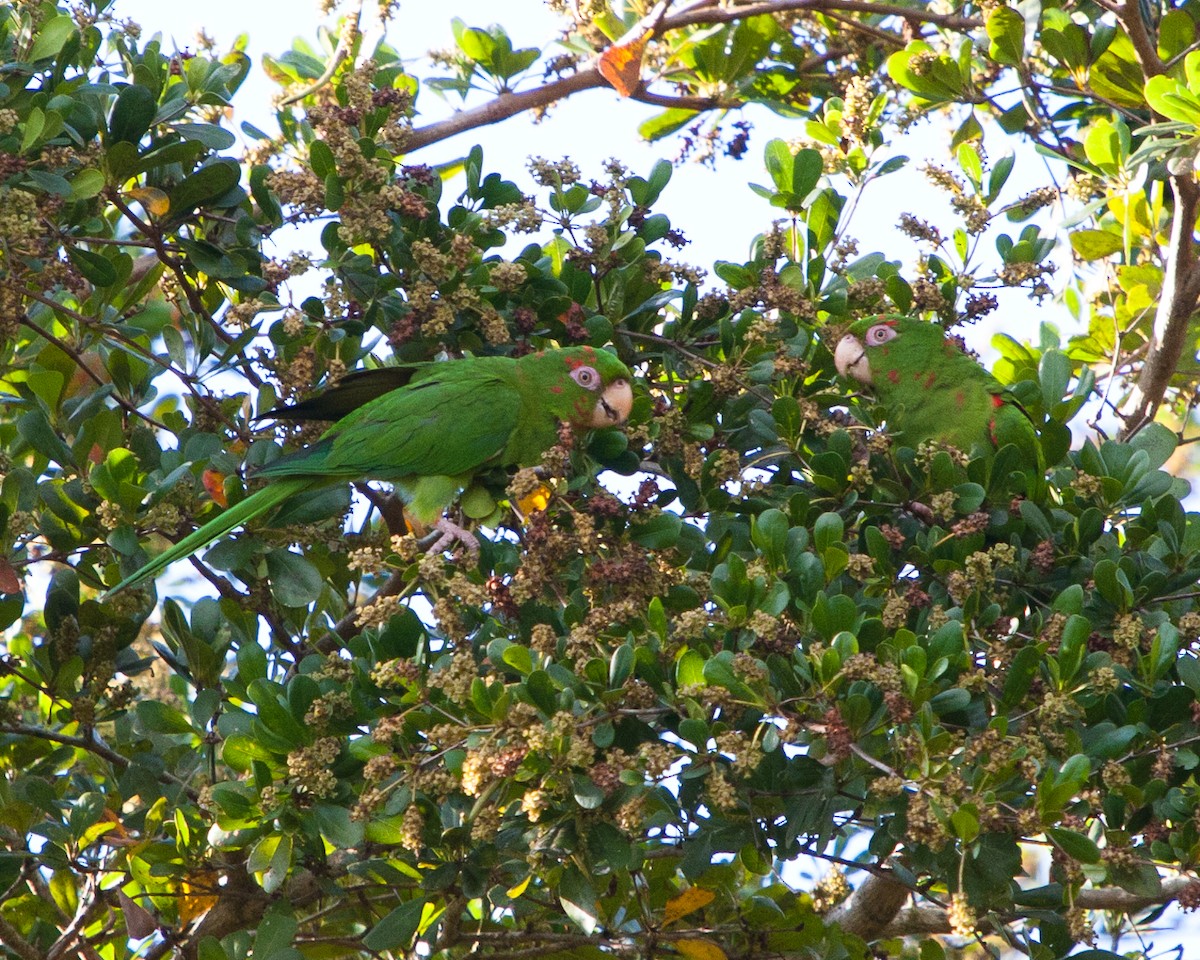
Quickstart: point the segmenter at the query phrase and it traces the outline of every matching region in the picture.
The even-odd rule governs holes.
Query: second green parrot
[[[887,410],[888,428],[907,446],[915,448],[924,440],[939,440],[973,455],[988,455],[1008,444],[1016,446],[1032,485],[1026,492],[1036,496],[1044,484],[1045,473],[1041,446],[1032,421],[1011,392],[944,333],[941,326],[900,315],[864,318],[851,326],[837,344],[833,355],[838,372],[869,387]]]
[[[464,534],[441,516],[478,471],[498,466],[532,466],[556,442],[561,422],[579,430],[623,425],[633,404],[629,369],[611,353],[587,347],[543,350],[519,358],[485,357],[446,361],[419,367],[410,382],[359,405],[333,424],[314,445],[267,465],[256,473],[270,483],[220,514],[111,588],[110,594],[139,583],[293,497],[333,484],[366,479],[392,481],[413,517],[446,533],[445,540]]]

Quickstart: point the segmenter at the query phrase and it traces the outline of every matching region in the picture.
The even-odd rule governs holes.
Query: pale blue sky
[[[473,130],[414,155],[421,162],[437,164],[462,156],[477,142],[484,147],[485,165],[533,191],[524,166],[532,154],[554,159],[569,154],[588,176],[600,176],[603,159],[617,155],[635,173],[646,174],[657,159],[674,157],[680,145],[672,139],[648,145],[636,134],[639,122],[656,111],[606,89],[586,91],[555,107],[540,124],[520,115],[495,126]],[[744,260],[751,240],[782,213],[748,190],[747,182],[769,182],[762,164],[762,150],[771,137],[801,137],[802,124],[785,121],[760,108],[745,115],[754,125],[750,150],[741,162],[722,157],[715,170],[689,162],[678,167],[659,207],[693,243],[675,257],[709,270],[714,260]],[[276,90],[260,69],[263,53],[282,54],[297,35],[314,44],[320,17],[315,3],[281,0],[209,0],[201,5],[161,0],[116,0],[115,11],[140,23],[145,33],[162,32],[165,47],[193,48],[196,31],[202,27],[224,49],[241,32],[249,34],[254,70],[234,102],[238,118],[273,131],[270,101]],[[915,168],[924,159],[949,164],[944,121],[934,118],[894,144],[894,151],[913,158],[908,169],[869,186],[850,228],[862,254],[877,250],[911,264],[918,250],[894,228],[902,211],[935,221],[947,237],[955,224],[944,195],[933,190]],[[451,19],[457,17],[481,27],[500,19],[517,47],[552,44],[562,25],[540,0],[448,0],[442,3],[402,2],[387,39],[406,58],[413,58],[411,69],[419,78],[432,74],[428,64],[417,62],[429,49],[452,46]],[[1019,337],[1037,339],[1037,321],[1051,317],[1063,322],[1061,308],[1032,305],[1022,292],[1001,291],[1003,323],[997,318],[968,335],[984,351],[992,329],[1003,329]],[[1005,197],[1008,201],[1049,180],[1043,161],[1031,151],[1022,151]],[[445,100],[426,90],[418,102],[422,120],[439,119],[460,105],[457,96]],[[987,137],[994,158],[1016,145],[994,128]],[[1021,226],[1011,224],[1008,231],[1015,236]]]

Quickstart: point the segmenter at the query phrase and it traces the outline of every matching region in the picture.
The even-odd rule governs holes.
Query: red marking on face
[[[888,370],[887,377],[892,384],[898,384],[900,381],[900,373],[895,369]]]
[[[554,394],[562,394],[562,386],[550,386],[550,392]]]
[[[965,394],[960,390],[955,393],[955,402],[958,407],[961,408],[965,405]]]
[[[988,430],[990,439],[993,445],[999,447],[998,438],[996,432],[996,422],[993,417],[989,422]]]
[[[1003,398],[997,394],[992,394],[992,401],[994,408],[998,408],[1002,406],[1004,402]]]
[[[936,381],[937,377],[936,372],[931,371],[926,378],[925,383],[925,388],[929,390]]]
[[[565,357],[565,362],[569,370],[574,370],[582,366],[594,365],[595,357],[595,350],[589,346],[582,348],[582,355],[578,357],[572,356]]]

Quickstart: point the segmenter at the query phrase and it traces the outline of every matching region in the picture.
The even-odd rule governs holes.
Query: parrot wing
[[[392,391],[407,386],[428,364],[414,364],[405,366],[394,366],[360,370],[348,373],[339,379],[334,384],[318,394],[296,403],[277,406],[260,415],[254,419],[299,420],[340,420],[360,407]]]
[[[391,391],[361,406],[331,427],[316,445],[263,467],[260,477],[319,476],[334,478],[396,480],[425,476],[459,476],[468,474],[501,456],[521,418],[521,397],[513,383],[491,371],[452,367],[448,375],[430,375],[404,389]]]

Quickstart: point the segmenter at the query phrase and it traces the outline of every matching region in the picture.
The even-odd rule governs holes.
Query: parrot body
[[[367,479],[391,481],[418,522],[433,523],[477,472],[497,466],[532,466],[557,439],[561,422],[582,430],[620,425],[627,418],[632,402],[629,370],[613,355],[587,346],[543,351],[519,358],[495,357],[470,358],[425,365],[406,384],[353,407],[312,446],[267,465],[256,473],[271,482],[207,523],[112,588],[109,595],[145,579],[297,495],[335,483]]]
[[[838,372],[870,387],[886,409],[889,430],[905,445],[915,448],[925,440],[942,441],[974,456],[986,456],[1009,444],[1015,445],[1034,485],[1027,491],[1033,496],[1044,486],[1044,466],[1040,443],[1032,421],[1010,392],[945,334],[941,326],[906,317],[871,317],[854,323],[836,346],[834,358]]]

